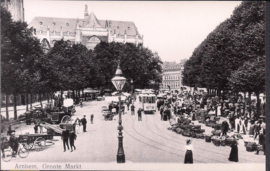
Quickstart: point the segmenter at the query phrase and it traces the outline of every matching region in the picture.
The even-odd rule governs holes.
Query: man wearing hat
[[[86,129],[87,120],[86,119],[86,115],[83,116],[85,117],[81,119],[81,122],[83,126],[83,132],[87,132]]]

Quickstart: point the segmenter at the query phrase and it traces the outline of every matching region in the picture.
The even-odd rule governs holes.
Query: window
[[[69,26],[69,23],[66,23],[67,26]]]
[[[57,25],[55,24],[57,23],[53,22],[53,26]]]
[[[40,26],[41,25],[44,23],[40,22]]]

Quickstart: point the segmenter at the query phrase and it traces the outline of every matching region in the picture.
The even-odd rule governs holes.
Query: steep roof
[[[102,28],[102,27],[99,22],[99,20],[98,20],[93,12],[91,12],[90,16],[86,16],[88,17],[84,20],[86,20],[85,23],[86,21],[85,25],[87,25],[84,27],[88,27],[93,28],[95,26],[97,28]]]
[[[36,17],[29,23],[29,27],[34,27],[37,31],[41,30],[46,31],[48,26],[49,27],[51,32],[52,31],[60,32],[62,26],[62,32],[67,32],[67,31],[71,32],[75,32],[77,21],[81,27],[85,21],[85,25],[88,22],[83,20],[85,19],[68,18],[64,18],[46,17]],[[107,25],[110,30],[111,30],[111,34],[114,34],[114,31],[117,34],[124,35],[126,31],[127,36],[134,36],[139,35],[137,28],[134,23],[135,22],[126,21],[122,21],[104,20],[97,20],[97,19],[93,14],[92,16],[92,20],[90,17],[90,21],[89,23],[90,25],[95,22],[96,23],[95,27],[99,26],[105,28],[106,28],[106,21],[107,21]]]

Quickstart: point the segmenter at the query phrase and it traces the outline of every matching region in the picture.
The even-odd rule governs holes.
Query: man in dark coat
[[[94,113],[93,115],[92,113],[91,118],[91,124],[93,124]]]
[[[73,131],[71,131],[69,135],[70,144],[71,150],[72,153],[73,151],[72,147],[74,147],[74,150],[76,150],[76,148],[74,144],[75,139],[76,141],[77,136],[75,132]]]
[[[264,133],[263,132],[262,130],[259,136],[259,144],[262,145],[262,149],[264,153],[265,156],[265,144],[266,138]],[[260,149],[258,147],[256,155],[257,154],[259,154]]]
[[[135,107],[133,103],[131,106],[131,115],[135,115],[134,110],[135,112]]]
[[[69,151],[68,137],[69,139],[69,132],[66,128],[63,132],[62,130],[62,137],[61,138],[63,141],[64,153],[66,150],[66,145]]]
[[[137,113],[138,113],[138,121],[142,121],[142,109],[140,107]]]
[[[16,131],[14,129],[13,131],[10,124],[8,128],[7,135],[9,136],[14,132]]]
[[[221,127],[222,132],[222,136],[227,135],[227,133],[229,129],[229,123],[228,125],[227,121],[223,121]]]
[[[161,120],[163,120],[163,116],[164,108],[162,105],[160,109]]]
[[[87,120],[86,119],[86,115],[83,116],[85,117],[81,119],[81,122],[83,126],[83,132],[87,132],[86,129]]]

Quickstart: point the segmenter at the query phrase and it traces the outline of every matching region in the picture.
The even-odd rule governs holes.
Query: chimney
[[[61,25],[60,30],[60,36],[62,37],[63,36],[62,27]]]

